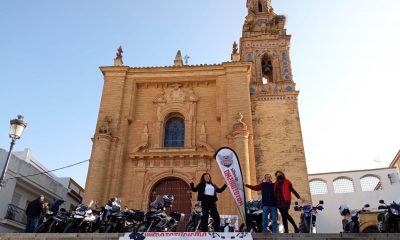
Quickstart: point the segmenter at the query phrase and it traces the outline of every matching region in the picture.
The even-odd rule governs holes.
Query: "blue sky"
[[[219,0],[186,1],[180,0],[161,1],[101,0],[91,1],[18,0],[0,2],[0,137],[0,148],[9,148],[9,120],[19,114],[24,115],[29,125],[21,140],[17,142],[15,150],[32,149],[34,156],[48,168],[52,169],[89,159],[91,150],[91,138],[94,132],[103,84],[102,75],[98,67],[112,65],[117,47],[122,46],[124,50],[124,64],[130,66],[159,66],[172,65],[177,49],[190,56],[190,64],[218,63],[230,60],[231,42],[239,40],[246,11],[245,1]],[[300,92],[299,105],[308,168],[310,173],[381,167],[388,165],[400,148],[400,117],[398,91],[400,87],[399,71],[400,41],[400,0],[338,0],[332,1],[310,0],[274,0],[273,5],[276,12],[287,16],[287,28],[292,37],[291,55],[294,79]],[[59,176],[71,176],[84,186],[88,163],[55,173]]]

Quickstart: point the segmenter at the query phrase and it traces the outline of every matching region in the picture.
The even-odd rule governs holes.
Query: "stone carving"
[[[184,102],[186,97],[186,96],[185,92],[181,89],[181,84],[176,83],[172,85],[173,88],[166,97],[167,102]]]
[[[137,145],[134,149],[134,152],[144,151],[148,149],[149,147],[149,136],[148,123],[146,122],[142,131],[141,139],[141,143]]]
[[[123,51],[121,46],[120,46],[117,51],[116,56],[116,58],[114,60],[114,66],[123,66],[123,59],[122,61],[123,56],[122,55]]]
[[[247,126],[243,121],[244,115],[243,117],[242,113],[238,112],[236,118],[237,124],[236,122],[233,126],[233,132],[238,132],[247,131]]]
[[[183,62],[182,55],[180,50],[178,50],[178,51],[175,58],[174,63],[175,66],[183,66]]]
[[[236,41],[234,41],[232,50],[232,54],[238,54],[238,43],[237,45]]]
[[[161,90],[161,94],[154,99],[153,102],[156,103],[172,103],[174,102],[183,103],[187,101],[190,102],[197,102],[198,98],[194,92],[195,91],[191,88],[187,90],[186,91],[182,89],[181,84],[177,83],[175,83],[170,86],[173,87],[166,90],[164,89]]]
[[[111,125],[112,120],[111,116],[105,116],[102,124],[99,130],[98,131],[99,133],[104,134],[112,135],[111,129],[110,125]]]
[[[201,127],[200,136],[199,141],[197,145],[197,148],[204,148],[208,151],[212,152],[216,151],[207,143],[207,135],[205,125],[204,121]]]

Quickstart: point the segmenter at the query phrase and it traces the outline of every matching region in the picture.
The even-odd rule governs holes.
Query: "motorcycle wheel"
[[[309,233],[310,231],[309,226],[309,222],[307,221],[302,221],[300,227],[300,232],[303,233]]]
[[[64,233],[76,233],[78,232],[74,223],[72,222],[73,223],[69,223],[65,228],[63,232]]]
[[[349,225],[349,232],[352,233],[359,233],[359,227],[354,222],[350,222]]]
[[[137,228],[137,232],[151,232],[151,229],[147,229],[149,228],[147,224],[144,223],[140,224]]]
[[[48,232],[49,229],[48,228],[47,224],[43,223],[41,223],[34,231],[34,233],[44,233]]]
[[[196,230],[196,222],[191,221],[190,220],[186,226],[185,231],[186,232],[195,232]]]
[[[104,233],[112,233],[113,231],[112,232],[113,228],[112,224],[106,224],[104,228]]]
[[[379,231],[377,227],[373,226],[370,226],[366,228],[361,232],[364,233],[379,233]]]

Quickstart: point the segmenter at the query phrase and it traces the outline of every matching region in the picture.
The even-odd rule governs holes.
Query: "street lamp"
[[[20,115],[18,115],[16,119],[14,119],[10,120],[10,129],[9,136],[12,140],[10,146],[10,147],[5,164],[1,174],[0,181],[0,190],[5,184],[4,177],[7,169],[11,154],[13,147],[15,144],[16,140],[20,138],[23,132],[27,125],[28,124],[24,121],[24,117]]]

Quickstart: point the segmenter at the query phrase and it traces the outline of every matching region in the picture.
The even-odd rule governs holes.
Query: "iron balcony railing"
[[[7,212],[5,218],[5,219],[9,219],[23,224],[26,224],[27,220],[26,214],[24,209],[18,207],[18,206],[11,204],[9,204],[8,207]]]

